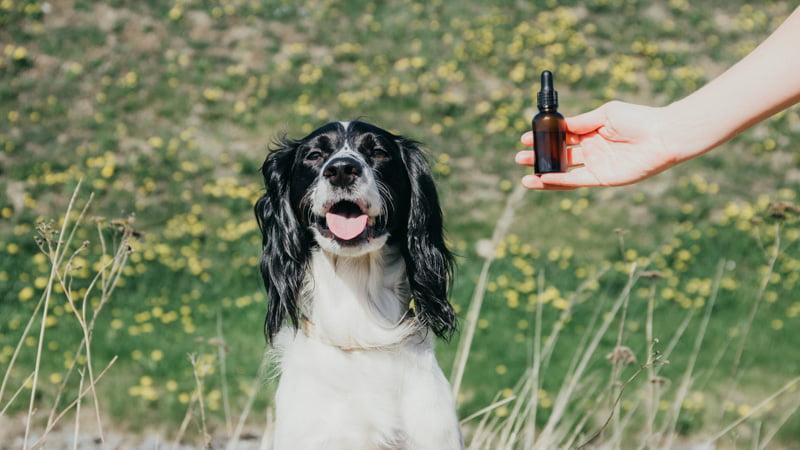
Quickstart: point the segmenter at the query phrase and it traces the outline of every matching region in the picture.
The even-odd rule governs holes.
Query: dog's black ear
[[[263,248],[260,267],[268,296],[268,307],[265,323],[265,336],[270,343],[287,319],[296,329],[299,319],[297,297],[303,281],[311,248],[306,247],[308,239],[303,239],[304,230],[296,218],[289,197],[290,182],[295,162],[295,156],[299,142],[284,139],[279,142],[279,147],[271,151],[262,167],[267,192],[255,203],[254,212],[263,237]]]
[[[435,185],[426,159],[416,142],[399,137],[398,143],[401,147],[403,158],[408,174],[411,187],[406,247],[403,252],[410,286],[418,318],[421,323],[431,328],[437,336],[448,340],[457,328],[456,314],[448,299],[448,294],[453,268],[453,256],[445,245],[442,214]]]

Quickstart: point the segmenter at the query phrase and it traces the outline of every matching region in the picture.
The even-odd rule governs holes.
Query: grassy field
[[[460,258],[452,296],[462,321],[462,335],[437,347],[443,368],[455,376],[459,343],[475,329],[458,398],[462,418],[501,402],[464,426],[477,449],[482,431],[497,438],[518,420],[547,429],[549,418],[562,418],[586,439],[616,412],[596,442],[620,442],[621,434],[650,446],[663,436],[694,442],[712,438],[734,424],[717,442],[724,448],[757,447],[778,432],[771,445],[798,446],[800,394],[795,383],[800,370],[800,228],[797,207],[800,184],[800,109],[794,107],[773,117],[712,153],[634,187],[558,193],[516,192],[523,169],[512,162],[534,111],[540,71],[554,71],[563,114],[573,115],[616,99],[662,106],[696,89],[750,51],[793,10],[793,2],[598,0],[586,1],[401,1],[379,2],[256,0],[37,1],[0,0],[0,321],[0,420],[25,416],[35,403],[31,426],[43,430],[51,408],[60,412],[113,361],[82,407],[102,417],[104,429],[157,432],[174,439],[187,417],[186,439],[199,440],[203,430],[227,436],[250,401],[249,427],[265,423],[274,384],[261,381],[265,297],[257,269],[260,241],[251,208],[263,189],[258,169],[276,136],[299,137],[328,121],[360,118],[425,143],[443,196],[449,239]],[[63,223],[77,224],[70,246],[57,249]],[[483,304],[475,321],[466,316],[476,291]],[[625,367],[614,355],[627,348],[637,361]],[[495,242],[491,237],[504,210],[508,213]],[[80,181],[73,208],[64,214]]]

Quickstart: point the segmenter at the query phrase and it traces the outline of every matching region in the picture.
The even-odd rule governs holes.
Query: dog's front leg
[[[432,450],[458,450],[464,448],[459,421],[457,417],[454,398],[449,385],[432,352],[423,358],[423,362],[410,376],[414,378],[407,381],[408,388],[404,394],[403,401],[403,417],[408,444],[407,449]]]

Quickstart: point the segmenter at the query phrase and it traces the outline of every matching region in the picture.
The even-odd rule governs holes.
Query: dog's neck
[[[302,296],[303,311],[305,316],[304,331],[310,337],[343,349],[369,349],[397,345],[417,331],[413,320],[409,320],[409,307],[410,295],[403,257],[398,250],[385,245],[381,250],[356,257],[343,257],[320,249],[313,253]]]

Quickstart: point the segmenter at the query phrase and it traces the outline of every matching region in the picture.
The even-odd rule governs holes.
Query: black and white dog
[[[298,140],[283,139],[269,154],[262,168],[267,191],[254,208],[263,236],[262,275],[270,298],[264,331],[278,353],[281,376],[276,396],[275,449],[458,449],[463,447],[452,391],[433,354],[433,335],[449,339],[456,327],[456,316],[447,296],[453,259],[444,242],[441,210],[429,167],[417,143],[363,122],[333,122]]]

